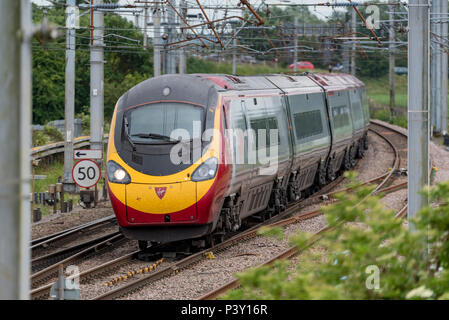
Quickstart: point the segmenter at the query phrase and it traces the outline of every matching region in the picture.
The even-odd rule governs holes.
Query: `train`
[[[137,240],[140,248],[144,248],[150,243],[189,241],[195,245],[202,246],[222,241],[224,236],[239,229],[249,218],[263,220],[285,210],[288,205],[309,196],[355,165],[357,158],[363,157],[368,147],[369,108],[364,83],[350,74],[325,74],[306,73],[299,75],[279,75],[240,76],[221,74],[175,74],[158,76],[144,81],[127,91],[117,102],[112,119],[108,145],[106,166],[109,197],[121,231],[127,238]]]

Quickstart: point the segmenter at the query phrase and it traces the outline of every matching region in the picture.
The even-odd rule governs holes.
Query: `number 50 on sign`
[[[100,178],[101,171],[97,163],[91,160],[82,160],[77,163],[73,168],[72,172],[72,176],[75,183],[80,187],[85,188],[89,188],[95,186],[98,182]]]

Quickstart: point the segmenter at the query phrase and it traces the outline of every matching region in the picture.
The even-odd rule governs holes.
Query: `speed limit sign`
[[[101,172],[99,167],[97,163],[91,160],[86,160],[78,161],[73,168],[72,172],[72,176],[75,183],[80,187],[85,188],[89,188],[95,186],[98,182],[100,178]]]

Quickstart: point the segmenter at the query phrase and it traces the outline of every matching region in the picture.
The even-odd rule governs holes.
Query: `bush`
[[[48,125],[44,127],[43,133],[48,136],[50,141],[53,142],[55,142],[64,141],[64,137],[62,133],[56,128]]]
[[[34,130],[32,133],[32,144],[34,147],[37,146],[41,146],[46,144],[49,143],[49,137],[43,132],[39,130]]]
[[[82,123],[81,122],[82,130],[82,135],[90,135],[90,117],[89,108],[86,106],[85,106],[82,108],[83,112],[76,114],[75,118],[80,119],[81,119]]]
[[[323,209],[328,223],[333,229],[325,234],[317,245],[327,253],[315,253],[309,250],[300,256],[300,261],[296,268],[289,268],[289,262],[284,261],[278,262],[271,266],[253,269],[238,275],[242,287],[227,294],[224,298],[231,299],[449,299],[449,183],[441,183],[429,190],[430,200],[439,206],[427,206],[419,212],[418,218],[414,221],[416,232],[410,232],[404,222],[394,218],[394,212],[384,207],[378,197],[368,196],[364,202],[359,204],[373,189],[351,182],[356,189],[355,193],[342,193],[337,196],[340,201]],[[303,248],[310,239],[310,235],[298,234],[290,239],[291,244],[299,249]],[[348,176],[353,180],[354,174]]]

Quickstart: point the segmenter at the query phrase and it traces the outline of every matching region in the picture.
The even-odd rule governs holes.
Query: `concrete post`
[[[295,17],[294,20],[294,63],[294,72],[296,75],[297,71],[297,67],[298,53],[298,37],[297,33],[298,17]]]
[[[94,28],[93,33],[93,40],[90,49],[90,58],[91,66],[90,73],[91,77],[90,82],[91,89],[90,96],[91,109],[90,110],[91,149],[103,150],[104,113],[104,44],[103,40],[104,32],[104,15],[101,11],[96,10],[93,15],[93,21],[91,22]],[[92,4],[97,5],[103,4],[103,0],[91,0]]]
[[[186,72],[186,56],[185,49],[180,47],[179,52],[179,73],[181,74],[185,74]],[[180,3],[179,8],[180,6],[180,11],[183,17],[186,18],[187,14],[187,8],[185,0],[181,0]],[[181,39],[183,39],[182,35],[183,35],[184,32],[182,28],[185,25],[181,18],[180,20],[181,32]]]
[[[66,43],[66,54],[65,77],[65,131],[66,133],[64,147],[64,188],[69,192],[75,192],[75,185],[72,177],[73,159],[74,120],[75,114],[75,56],[76,44],[75,35],[76,31],[74,25],[69,25],[69,21],[71,21],[71,17],[67,13],[66,22],[67,20]],[[76,0],[67,0],[66,2],[67,6],[76,6]]]
[[[143,36],[143,42],[144,50],[146,50],[148,45],[148,36],[147,32],[148,22],[148,9],[149,8],[145,7],[144,12],[144,19]]]
[[[435,68],[436,72],[435,77],[436,84],[435,93],[435,133],[441,133],[441,108],[442,110],[441,101],[441,77],[442,71],[441,66],[442,58],[441,54],[442,50],[440,44],[436,43],[434,44],[435,50],[435,60],[436,65]],[[436,15],[433,16],[434,21],[430,24],[435,26],[436,40],[441,43],[441,25],[440,20],[442,20],[441,12],[441,8],[442,0],[435,0],[436,9]]]
[[[162,75],[161,74],[161,53],[160,49],[161,33],[160,28],[161,18],[161,14],[160,9],[158,4],[155,4],[155,9],[153,15],[154,34],[153,41],[153,51],[154,49],[153,59],[154,77]]]
[[[390,98],[389,103],[390,115],[390,119],[394,115],[395,101],[395,74],[394,70],[395,66],[395,44],[392,43],[395,41],[394,18],[394,10],[395,8],[393,4],[389,9],[389,39],[390,44],[389,45],[389,94]]]
[[[356,44],[355,39],[357,30],[356,25],[356,12],[353,8],[352,11],[352,26],[353,40],[351,54],[351,73],[354,77],[356,74]]]
[[[441,132],[443,135],[447,135],[448,129],[448,54],[447,49],[441,48]],[[448,9],[448,4],[447,0],[442,0],[441,8],[442,18],[441,29],[441,33],[442,39],[448,39],[448,23],[447,19]]]
[[[429,114],[429,90],[428,86],[429,70],[429,0],[409,0],[409,28],[408,39],[408,65],[409,69],[408,82],[408,220],[415,218],[419,209],[420,209],[428,203],[428,197],[424,194],[419,193],[423,188],[429,184]],[[409,229],[414,230],[414,224],[409,222]]]
[[[237,41],[236,37],[234,37],[233,42],[233,56],[232,73],[234,75],[236,75],[236,61],[237,63],[236,55],[237,45]]]
[[[31,209],[30,196],[31,160],[30,154],[31,142],[31,49],[31,2],[26,0],[0,1],[0,100],[0,144],[2,148],[0,155],[0,168],[2,181],[0,185],[0,210],[1,214],[0,233],[0,299],[28,299],[30,287],[30,251],[29,246]]]

